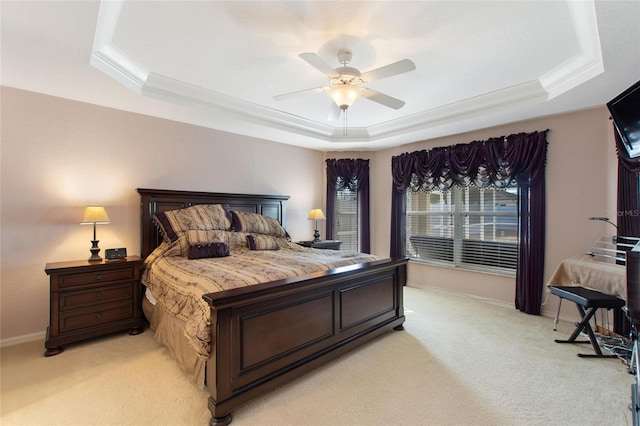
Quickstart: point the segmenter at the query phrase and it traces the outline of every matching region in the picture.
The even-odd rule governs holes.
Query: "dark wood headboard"
[[[154,214],[158,212],[183,208],[199,204],[228,204],[234,210],[261,214],[277,219],[284,227],[286,223],[286,203],[290,196],[283,195],[266,195],[244,194],[217,193],[186,191],[148,189],[138,188],[137,190],[141,197],[141,258],[146,258],[162,241],[162,237],[153,223],[152,219]]]

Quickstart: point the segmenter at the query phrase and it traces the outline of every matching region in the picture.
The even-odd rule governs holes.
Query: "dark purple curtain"
[[[369,160],[359,159],[327,159],[327,195],[326,234],[328,239],[335,239],[335,231],[334,227],[335,217],[335,200],[337,191],[342,190],[347,188],[353,192],[357,192],[358,198],[358,227],[359,232],[358,251],[366,253],[370,253],[370,224],[369,201],[370,197],[369,182]]]
[[[406,209],[406,199],[404,190],[399,190],[395,185],[392,189],[391,212],[391,229],[390,252],[390,257],[395,259],[406,257],[405,249],[406,235],[406,219],[405,215]]]
[[[390,257],[405,257],[405,190],[449,190],[453,186],[466,187],[472,184],[479,188],[504,188],[517,181],[519,192],[518,200],[519,222],[519,256],[516,277],[516,290],[515,305],[517,309],[530,314],[540,315],[543,289],[545,230],[545,173],[547,146],[546,132],[523,133],[480,141],[407,153],[392,158],[392,179],[393,177]]]
[[[618,235],[633,237],[640,237],[640,207],[638,182],[640,170],[640,157],[630,158],[614,127],[618,160],[617,199],[617,219]],[[621,335],[626,335],[630,329],[625,314],[620,310],[614,311],[614,330]]]
[[[617,205],[618,211],[617,218],[618,234],[623,236],[640,237],[640,212],[639,193],[640,189],[638,183],[640,168],[640,157],[630,158],[619,137],[616,131],[616,145],[618,156],[618,184]]]

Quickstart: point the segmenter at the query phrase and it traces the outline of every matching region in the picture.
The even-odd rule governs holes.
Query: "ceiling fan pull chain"
[[[348,108],[345,108],[343,111],[343,136],[347,136],[347,112]]]

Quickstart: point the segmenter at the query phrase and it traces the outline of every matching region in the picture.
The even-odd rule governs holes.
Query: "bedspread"
[[[168,312],[184,321],[186,325],[185,334],[201,359],[208,358],[211,348],[210,327],[210,306],[202,299],[203,294],[211,293],[323,271],[343,266],[373,261],[379,258],[368,254],[346,251],[324,250],[305,248],[293,243],[289,243],[276,250],[251,250],[245,247],[231,250],[230,256],[204,259],[189,259],[184,256],[165,256],[162,244],[146,260],[141,280],[158,304]]]

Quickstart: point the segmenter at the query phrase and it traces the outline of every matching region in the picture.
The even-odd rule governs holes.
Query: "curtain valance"
[[[422,190],[449,190],[453,186],[466,187],[472,184],[479,188],[486,188],[490,187],[505,188],[515,181],[519,186],[527,187],[542,177],[546,159],[546,130],[532,133],[522,133],[480,141],[406,153],[392,158],[392,178],[396,190],[402,192],[408,189],[413,191]]]
[[[628,171],[634,173],[640,173],[640,157],[630,158],[628,152],[624,146],[618,134],[614,128],[616,143],[616,149],[619,161],[621,166]]]
[[[361,159],[326,159],[327,169],[327,179],[329,184],[339,191],[346,189],[357,192],[359,185],[368,185],[369,175],[369,160]]]

